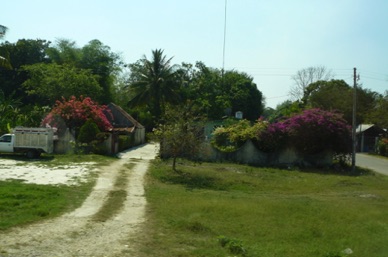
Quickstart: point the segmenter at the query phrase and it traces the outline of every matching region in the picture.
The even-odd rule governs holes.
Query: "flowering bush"
[[[234,151],[248,139],[252,140],[261,151],[268,152],[274,152],[289,147],[293,147],[299,152],[305,154],[315,154],[326,150],[330,150],[337,154],[346,154],[351,152],[351,129],[341,115],[337,113],[329,112],[318,109],[310,109],[282,121],[270,124],[260,119],[254,126],[250,126],[246,121],[241,121],[235,125],[226,128],[222,127],[216,130],[214,133],[213,145],[221,151]]]
[[[287,140],[288,144],[296,148],[299,152],[307,154],[313,154],[321,152],[325,150],[330,150],[336,153],[347,153],[351,152],[351,128],[342,117],[340,114],[321,110],[319,109],[309,109],[311,110],[306,110],[302,113],[289,118],[282,122],[275,124],[280,130],[286,132],[288,138]]]
[[[42,123],[43,127],[48,125],[52,127],[57,127],[59,131],[63,130],[67,127],[68,128],[78,130],[89,119],[96,123],[98,127],[101,131],[107,131],[112,128],[112,126],[106,116],[106,114],[111,115],[109,111],[106,106],[98,104],[92,101],[90,97],[83,97],[81,96],[78,100],[74,95],[68,100],[62,97],[62,101],[57,101],[54,107],[48,115],[43,119]]]

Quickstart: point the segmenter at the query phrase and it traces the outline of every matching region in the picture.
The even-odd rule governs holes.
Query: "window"
[[[0,138],[0,142],[10,143],[12,139],[12,136],[10,135],[6,135]]]

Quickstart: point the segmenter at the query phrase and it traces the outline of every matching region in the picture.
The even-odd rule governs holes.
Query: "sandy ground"
[[[144,194],[143,180],[150,160],[155,158],[157,150],[156,145],[148,144],[120,154],[120,159],[98,171],[98,177],[97,182],[91,193],[80,208],[51,220],[21,228],[15,228],[0,234],[0,257],[42,257],[93,256],[98,257],[107,256],[136,256],[132,243],[136,239],[136,235],[144,221],[146,201]],[[120,168],[127,163],[135,163],[134,169],[127,169],[129,180],[126,202],[123,207],[114,218],[103,222],[94,221],[91,217],[100,209],[113,186],[116,177]],[[32,165],[28,171],[11,168],[6,172],[5,166],[0,166],[0,177],[4,179],[4,171],[12,178],[25,179],[31,183],[49,183],[73,183],[76,177],[83,177],[87,171],[88,163],[83,166],[75,167],[70,166],[63,169],[60,178],[50,176],[53,171],[35,172]],[[30,176],[23,176],[26,172]],[[32,173],[36,175],[30,179]],[[67,172],[67,175],[62,174]]]
[[[91,172],[96,171],[92,168],[91,168],[94,163],[77,163],[77,165],[68,165],[60,167],[51,168],[43,165],[32,165],[34,164],[25,165],[25,162],[14,160],[4,159],[0,159],[0,180],[8,180],[10,179],[23,180],[24,183],[45,184],[65,184],[69,185],[84,181]]]

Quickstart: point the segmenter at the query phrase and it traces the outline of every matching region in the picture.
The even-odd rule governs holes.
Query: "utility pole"
[[[225,0],[224,18],[224,33],[223,50],[222,67],[222,75],[224,74],[225,62],[225,54],[226,40],[227,24],[227,0]]]
[[[356,111],[357,91],[357,75],[356,68],[354,68],[354,79],[353,99],[353,103],[352,122],[352,171],[353,175],[355,173],[356,155],[356,147],[357,143],[356,132]]]

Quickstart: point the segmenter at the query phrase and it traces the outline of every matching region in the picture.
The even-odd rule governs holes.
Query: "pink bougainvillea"
[[[337,113],[316,109],[310,109],[302,112],[285,120],[275,123],[269,125],[266,131],[262,132],[259,138],[259,143],[264,149],[262,150],[272,151],[287,146],[291,146],[304,153],[311,154],[326,150],[331,150],[337,153],[349,153],[351,149],[351,128],[342,117],[342,115]]]
[[[96,102],[92,101],[90,97],[83,97],[81,96],[78,100],[74,95],[68,100],[62,97],[62,101],[57,101],[54,107],[48,115],[43,119],[42,124],[43,126],[47,126],[56,127],[60,130],[66,128],[77,130],[88,120],[95,122],[101,131],[106,131],[111,130],[112,126],[108,119],[106,115],[111,115],[110,111],[108,110],[107,106],[97,104]]]

